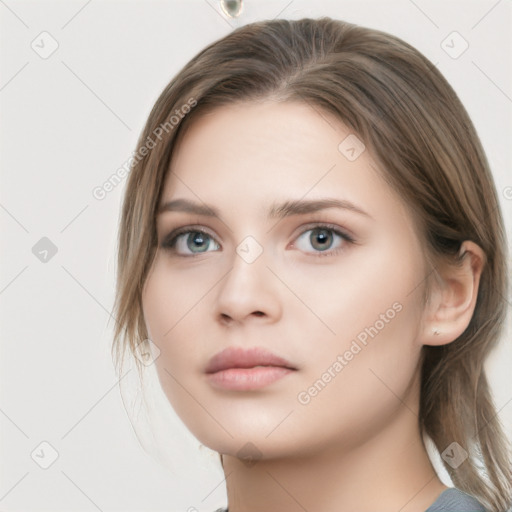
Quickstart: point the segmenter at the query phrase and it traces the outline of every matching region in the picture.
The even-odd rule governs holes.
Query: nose
[[[221,324],[225,325],[240,324],[258,319],[259,322],[270,323],[276,322],[281,316],[282,310],[280,283],[273,272],[267,266],[264,250],[255,261],[248,262],[236,252],[233,258],[233,265],[222,280],[218,288],[215,304],[215,314]]]

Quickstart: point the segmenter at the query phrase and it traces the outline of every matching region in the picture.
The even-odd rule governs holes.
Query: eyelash
[[[170,233],[161,244],[161,248],[170,252],[175,252],[175,245],[178,237],[184,234],[195,233],[200,233],[215,241],[215,238],[205,230],[201,228],[195,228],[192,226],[185,226],[187,227],[180,228]],[[299,234],[296,238],[299,238],[309,231],[317,229],[324,229],[334,233],[343,239],[345,243],[354,244],[355,240],[349,235],[333,225],[318,223],[313,225],[308,225],[306,229]],[[306,253],[315,257],[335,256],[345,249],[343,246],[333,250],[319,251],[315,253]],[[189,258],[190,257],[195,257],[206,253],[199,253],[195,254],[188,254],[186,255],[180,254],[176,256]]]

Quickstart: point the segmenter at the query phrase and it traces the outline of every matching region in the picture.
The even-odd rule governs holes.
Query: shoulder
[[[425,512],[487,512],[486,510],[478,500],[472,496],[456,488],[448,488],[443,491],[436,500]]]

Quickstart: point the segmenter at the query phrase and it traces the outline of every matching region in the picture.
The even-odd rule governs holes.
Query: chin
[[[214,429],[205,429],[205,423],[199,424],[195,430],[192,425],[187,425],[193,434],[207,447],[221,454],[229,455],[241,459],[255,460],[260,459],[276,459],[284,457],[296,456],[301,452],[300,447],[313,449],[314,445],[311,441],[315,436],[303,429],[298,433],[292,433],[282,425],[278,424],[284,418],[280,417],[279,421],[269,421],[268,425],[263,423],[260,419],[246,415],[243,419],[228,419],[222,424],[227,427],[228,433],[218,426]]]

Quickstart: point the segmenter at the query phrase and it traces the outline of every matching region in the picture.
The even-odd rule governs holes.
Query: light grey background
[[[1,343],[0,380],[0,511],[161,511],[212,510],[226,503],[222,475],[198,466],[196,471],[173,472],[143,451],[121,401],[120,388],[109,356],[113,321],[108,319],[113,302],[117,224],[124,182],[99,201],[92,194],[130,157],[149,111],[164,86],[181,67],[207,44],[229,33],[235,27],[258,19],[328,15],[393,33],[412,44],[433,61],[454,87],[474,121],[492,167],[509,233],[512,225],[512,161],[511,2],[506,0],[464,1],[247,1],[239,20],[226,19],[215,0],[157,1],[26,1],[0,0],[0,32],[2,55],[0,67],[1,172],[0,205],[1,243],[0,299]],[[509,314],[506,335],[487,366],[501,420],[512,439],[511,318]],[[58,249],[43,262],[33,253],[47,249],[46,236]],[[186,451],[174,456],[175,467],[190,465]],[[47,470],[40,465],[51,462],[52,450],[41,442],[51,443],[59,456]],[[461,37],[470,45],[466,51],[454,59],[464,43]],[[48,56],[53,44],[59,47]]]

